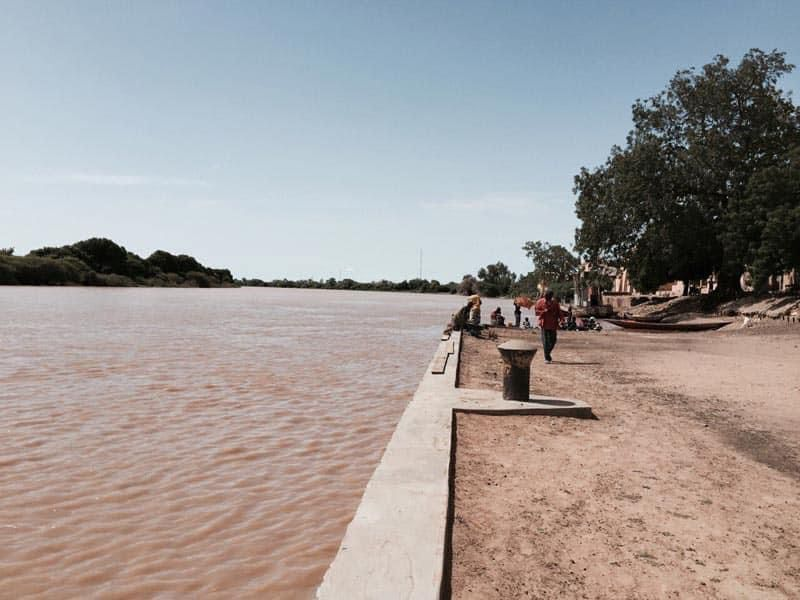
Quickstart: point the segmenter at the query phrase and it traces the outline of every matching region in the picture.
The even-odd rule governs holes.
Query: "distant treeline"
[[[102,238],[91,238],[74,244],[58,247],[46,247],[32,251],[26,256],[14,256],[13,248],[0,249],[0,285],[75,285],[100,286],[199,287],[227,287],[237,285],[228,269],[214,269],[206,267],[189,255],[175,255],[159,249],[145,259],[108,239]]]
[[[363,291],[396,291],[423,293],[443,293],[456,294],[459,290],[459,284],[452,282],[443,284],[436,280],[418,279],[405,280],[398,282],[383,280],[371,282],[359,282],[348,278],[340,279],[330,278],[326,280],[319,279],[293,280],[286,279],[267,281],[259,279],[243,279],[239,281],[243,286],[264,287],[322,289],[358,290]]]

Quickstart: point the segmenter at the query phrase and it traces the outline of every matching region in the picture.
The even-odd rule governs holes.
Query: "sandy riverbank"
[[[560,333],[554,364],[545,366],[540,353],[535,360],[531,391],[590,400],[598,420],[458,415],[452,598],[650,598],[673,597],[745,598],[800,598],[800,325],[791,328],[778,322],[751,329],[698,334],[653,334],[616,331]],[[507,332],[497,340],[465,338],[460,371],[461,386],[499,388],[502,369],[495,346]]]

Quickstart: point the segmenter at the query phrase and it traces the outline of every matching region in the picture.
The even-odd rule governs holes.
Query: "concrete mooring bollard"
[[[505,368],[503,378],[503,398],[507,400],[524,401],[529,400],[530,372],[530,365],[536,353],[537,349],[533,343],[526,341],[515,339],[499,345],[498,349],[505,363]]]

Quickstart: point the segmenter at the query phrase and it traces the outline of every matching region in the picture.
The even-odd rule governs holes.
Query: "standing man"
[[[538,317],[545,360],[546,364],[552,364],[552,351],[557,341],[557,332],[561,316],[567,312],[561,310],[558,301],[553,299],[553,291],[547,290],[544,296],[537,301],[534,308],[535,313]]]
[[[520,327],[521,313],[521,307],[517,302],[516,299],[513,303],[514,309],[515,325],[516,329]]]

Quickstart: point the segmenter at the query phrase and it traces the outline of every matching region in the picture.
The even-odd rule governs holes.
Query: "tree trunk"
[[[738,269],[738,273],[734,273],[737,269],[728,268],[726,269],[721,269],[718,275],[717,281],[718,281],[714,294],[719,300],[725,300],[735,298],[743,295],[739,281],[743,269]]]
[[[688,280],[684,279],[683,282],[683,291],[682,296],[688,296],[689,294],[689,285],[690,285]]]

